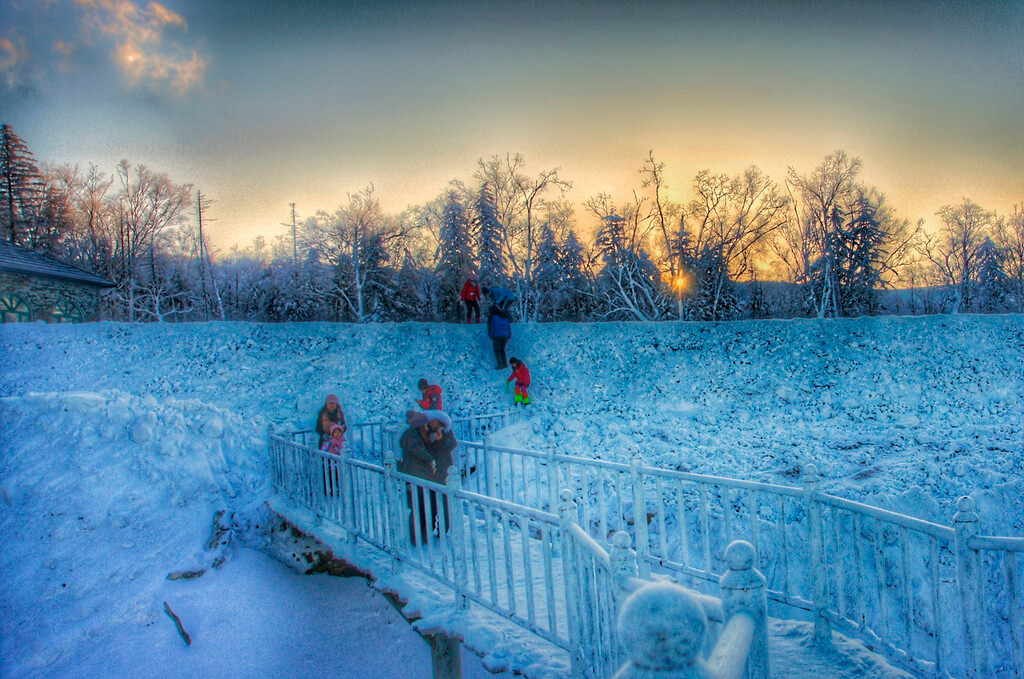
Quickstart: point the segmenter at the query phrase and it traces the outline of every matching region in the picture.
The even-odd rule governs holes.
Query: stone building
[[[104,278],[69,265],[30,249],[18,246],[6,241],[0,241],[0,322],[29,322],[41,320],[48,322],[78,322],[99,320],[101,291],[114,287],[114,283]]]

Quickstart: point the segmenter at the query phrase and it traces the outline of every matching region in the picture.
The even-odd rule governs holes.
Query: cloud
[[[165,40],[165,34],[172,30],[187,32],[187,23],[183,17],[156,2],[150,2],[145,7],[131,0],[73,0],[82,13],[82,22],[88,37],[114,41],[112,57],[114,63],[120,70],[127,85],[132,88],[145,87],[158,90],[168,88],[179,96],[202,88],[208,59],[172,40]]]
[[[12,39],[0,37],[0,80],[7,89],[11,90],[22,89],[29,85],[27,70],[29,63],[29,53],[20,39]]]

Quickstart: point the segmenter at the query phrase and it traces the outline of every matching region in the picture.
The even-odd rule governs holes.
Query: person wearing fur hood
[[[402,457],[398,464],[399,472],[441,484],[447,483],[448,468],[454,464],[453,452],[458,444],[451,429],[451,419],[440,411],[423,412],[410,410],[406,414],[409,427],[400,438]],[[406,483],[406,497],[409,510],[409,537],[413,545],[417,545],[417,535],[420,542],[429,542],[428,536],[441,530],[438,520],[442,500],[444,504],[444,532],[449,528],[449,505],[447,497],[439,498],[436,491]],[[417,505],[419,509],[417,527]]]

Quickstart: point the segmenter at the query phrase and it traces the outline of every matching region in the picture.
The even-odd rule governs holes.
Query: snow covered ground
[[[295,576],[241,540],[205,549],[215,511],[252,515],[269,494],[264,436],[267,424],[308,429],[325,393],[338,393],[349,420],[398,419],[411,402],[419,376],[444,386],[446,409],[457,415],[505,408],[509,401],[481,325],[192,324],[135,326],[103,323],[78,326],[0,325],[0,572],[0,676],[303,676],[326,672],[343,676],[429,676],[428,648],[360,580]],[[949,525],[956,496],[970,493],[978,501],[985,534],[1024,535],[1024,318],[1016,315],[685,324],[516,325],[509,352],[527,362],[535,379],[529,421],[506,432],[520,446],[623,460],[639,450],[653,465],[791,484],[807,461],[817,463],[827,491]],[[890,676],[852,643],[842,662],[827,658],[807,676]],[[794,622],[776,665],[808,643],[806,628]],[[167,600],[196,640],[186,649],[161,607]],[[169,572],[206,569],[206,575],[192,580],[166,580]],[[338,657],[348,658],[365,675],[340,672]],[[398,664],[370,669],[368,655]]]

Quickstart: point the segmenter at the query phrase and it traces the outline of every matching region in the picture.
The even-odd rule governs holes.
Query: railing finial
[[[626,599],[618,617],[617,628],[620,640],[630,660],[615,675],[616,679],[628,679],[651,676],[656,673],[676,672],[694,667],[705,641],[707,621],[704,611],[698,600],[680,586],[672,583],[658,583],[644,586]]]
[[[631,577],[638,577],[636,553],[631,549],[632,539],[626,531],[618,531],[613,534],[611,541],[612,545],[609,554],[609,559],[613,576],[619,581]]]
[[[803,482],[805,486],[820,483],[821,479],[816,465],[812,463],[808,463],[803,470],[804,471]]]
[[[577,515],[577,505],[575,501],[575,496],[572,490],[568,489],[563,489],[560,493],[559,516],[563,524],[575,520]]]

